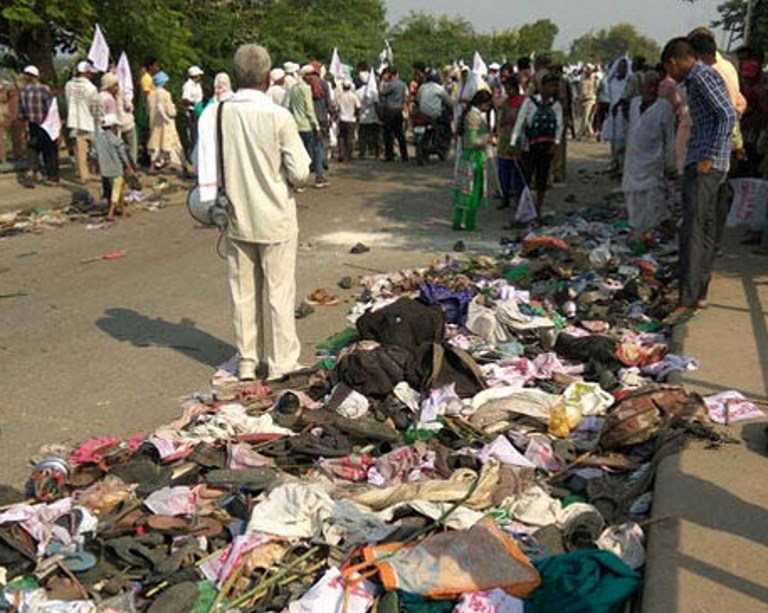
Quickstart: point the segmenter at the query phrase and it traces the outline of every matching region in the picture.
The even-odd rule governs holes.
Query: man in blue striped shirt
[[[683,185],[683,216],[680,234],[680,292],[679,307],[669,318],[670,324],[689,316],[704,305],[714,265],[717,230],[716,215],[719,190],[726,179],[730,161],[733,129],[736,118],[736,112],[722,77],[710,67],[698,60],[688,40],[684,38],[671,39],[663,50],[662,61],[667,72],[673,79],[686,87],[692,127],[687,147]]]

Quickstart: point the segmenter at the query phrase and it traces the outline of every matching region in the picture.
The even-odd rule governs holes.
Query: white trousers
[[[284,242],[267,244],[228,240],[229,282],[233,308],[233,317],[236,342],[241,358],[252,360],[267,365],[270,377],[278,377],[298,369],[301,348],[296,331],[294,310],[296,288],[295,271],[297,252],[297,236]]]
[[[628,214],[628,219],[631,230],[636,233],[643,233],[653,229],[661,223],[667,211],[666,193],[662,187],[657,187],[649,190],[625,192],[624,196]]]

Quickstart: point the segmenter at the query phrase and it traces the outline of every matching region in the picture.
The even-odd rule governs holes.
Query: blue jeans
[[[323,155],[322,145],[319,141],[315,132],[299,132],[300,136],[307,151],[311,159],[310,171],[314,173],[318,182],[324,180]]]
[[[517,197],[522,193],[525,183],[520,161],[511,159],[498,158],[498,170],[499,180],[504,200],[507,201],[513,197]]]

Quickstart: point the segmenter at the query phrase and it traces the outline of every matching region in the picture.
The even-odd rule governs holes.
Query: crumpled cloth
[[[333,493],[333,497],[346,499],[378,511],[399,503],[420,500],[434,502],[450,502],[461,500],[471,489],[477,478],[477,473],[469,469],[457,469],[448,480],[435,480],[416,483],[404,483],[383,488],[368,486],[353,486],[337,488]],[[492,506],[492,496],[499,479],[499,462],[491,460],[481,468],[479,480],[473,492],[463,504],[473,509],[482,510]]]
[[[596,542],[598,548],[614,553],[632,569],[639,569],[645,564],[646,556],[644,544],[645,538],[644,532],[638,524],[633,522],[607,527]]]
[[[263,455],[255,451],[249,446],[243,443],[237,443],[228,445],[228,457],[229,459],[228,468],[237,470],[241,469],[257,467],[274,466],[275,462],[274,458]]]
[[[245,555],[254,549],[273,542],[281,542],[280,538],[267,534],[256,532],[254,533],[235,536],[232,542],[223,549],[206,559],[200,566],[200,571],[206,579],[216,583],[219,588],[224,584],[234,570],[239,567]]]
[[[601,388],[599,384],[588,382],[578,381],[569,385],[565,390],[563,394],[563,402],[568,406],[573,407],[578,409],[582,416],[593,416],[604,415],[609,408],[614,404],[615,400],[613,396]]]
[[[391,522],[394,518],[397,511],[403,508],[409,508],[424,516],[434,520],[440,519],[444,513],[453,507],[453,503],[439,503],[417,500],[405,503],[399,503],[378,512],[377,516],[387,522]],[[443,520],[442,525],[450,529],[459,530],[465,530],[471,527],[479,521],[485,516],[482,512],[476,511],[465,506],[461,505],[450,513],[447,518]]]
[[[175,516],[184,515],[192,516],[196,513],[197,496],[190,486],[164,487],[151,493],[144,501],[144,505],[155,514]]]
[[[299,600],[289,603],[287,613],[366,613],[372,605],[379,590],[376,584],[367,580],[351,583],[348,592],[348,598],[345,589],[345,585],[341,578],[341,574],[338,568],[332,567],[325,572],[322,578],[305,593]],[[356,579],[358,575],[353,575],[351,579]]]
[[[425,422],[435,421],[438,416],[459,414],[463,408],[462,402],[455,390],[455,382],[440,388],[430,390],[428,397],[422,402],[421,406],[420,421]]]
[[[560,501],[552,497],[540,485],[532,485],[523,491],[506,499],[499,505],[501,509],[506,511],[515,519],[523,523],[535,526],[544,526],[556,523],[558,516],[562,509]]]
[[[73,507],[73,502],[71,498],[64,498],[49,504],[43,503],[32,505],[22,503],[15,505],[0,515],[0,525],[8,523],[19,523],[34,539],[37,543],[37,556],[43,556],[50,541],[55,540],[67,545],[72,542],[72,536],[67,529],[55,523],[57,519],[71,511]]]
[[[520,389],[516,387],[489,388],[480,392],[473,397],[470,408],[463,413],[472,413],[469,420],[475,427],[482,428],[518,415],[526,415],[544,423],[548,423],[551,412],[560,400],[559,396],[547,393],[535,388],[527,389]]]
[[[542,584],[526,600],[526,613],[550,613],[554,611],[559,613],[612,612],[621,611],[624,603],[641,586],[641,576],[625,564],[622,560],[612,553],[600,550],[584,550],[571,552],[534,561],[534,566],[541,572]]]
[[[520,453],[504,435],[499,435],[492,442],[485,445],[476,455],[481,462],[486,463],[492,458],[497,460],[503,464],[507,464],[529,468],[536,468],[536,464],[524,455]]]
[[[761,418],[766,415],[755,404],[751,402],[742,394],[736,391],[726,391],[704,398],[710,419],[716,423],[723,424]]]
[[[302,483],[285,483],[273,489],[265,499],[253,507],[247,530],[248,533],[263,532],[291,539],[309,539],[337,546],[343,539],[346,545],[355,545],[365,542],[375,542],[386,537],[393,529],[373,514],[364,512],[346,500],[334,501],[321,485]]]
[[[699,362],[695,358],[674,354],[667,354],[662,360],[648,365],[641,368],[641,374],[652,377],[658,382],[662,382],[666,381],[671,373],[677,371],[693,371],[699,369]]]
[[[338,458],[331,458],[323,459],[318,463],[319,467],[329,475],[354,482],[367,481],[370,469],[376,464],[376,459],[371,456],[364,454],[352,454]]]
[[[236,436],[246,434],[279,434],[287,436],[295,436],[294,432],[289,429],[276,425],[271,415],[267,413],[254,417],[248,415],[245,406],[235,403],[222,405],[217,412],[199,416],[195,422],[184,429],[177,429],[166,427],[160,427],[154,432],[154,437],[168,441],[184,444],[197,444],[201,442],[212,443],[222,440],[228,441]]]
[[[501,589],[496,588],[491,590],[463,594],[459,600],[452,613],[524,613],[524,601],[518,598],[511,596]]]
[[[557,517],[557,523],[562,531],[563,541],[567,550],[584,549],[592,546],[601,535],[605,527],[605,520],[596,507],[590,504],[577,502],[562,508]]]
[[[539,585],[538,573],[516,544],[515,540],[500,529],[492,518],[485,517],[471,528],[460,532],[441,532],[432,535],[415,545],[398,549],[398,542],[364,548],[363,555],[367,562],[373,561],[379,572],[383,585],[387,591],[400,590],[409,594],[416,594],[438,600],[451,600],[465,593],[501,588],[510,594],[524,598]]]
[[[352,390],[343,401],[339,405],[336,409],[336,412],[345,417],[352,419],[356,419],[361,417],[367,413],[369,409],[370,403],[367,397],[355,390]]]
[[[367,473],[368,482],[372,485],[385,486],[406,482],[413,482],[428,478],[440,478],[436,470],[436,451],[429,449],[424,443],[418,442],[412,445],[400,447],[375,459],[375,464]]]

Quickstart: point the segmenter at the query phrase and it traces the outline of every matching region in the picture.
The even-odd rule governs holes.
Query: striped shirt
[[[691,166],[702,160],[712,160],[714,170],[728,171],[732,146],[732,132],[736,117],[736,112],[728,94],[725,83],[722,78],[716,71],[699,61],[692,68],[684,81],[687,90],[689,108],[692,125],[690,137],[688,141],[685,167]]]
[[[53,98],[50,88],[46,85],[38,83],[34,83],[23,87],[20,94],[20,115],[25,119],[31,123],[38,124],[42,124],[45,120]]]

